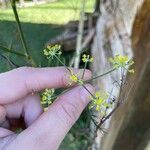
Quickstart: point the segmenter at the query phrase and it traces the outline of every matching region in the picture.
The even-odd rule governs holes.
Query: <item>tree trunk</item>
[[[111,66],[108,62],[108,58],[116,55],[117,54],[129,55],[130,57],[134,56],[135,64],[135,69],[136,73],[132,77],[128,77],[128,81],[129,85],[135,84],[132,89],[128,85],[123,91],[129,94],[126,99],[126,104],[122,106],[117,111],[111,119],[105,123],[104,127],[109,128],[108,134],[102,137],[101,133],[99,133],[94,145],[93,144],[93,149],[110,150],[122,150],[127,149],[131,150],[140,149],[144,150],[149,137],[145,132],[149,132],[150,119],[150,102],[148,101],[150,98],[150,88],[149,86],[150,80],[149,76],[150,72],[150,60],[149,62],[150,54],[149,50],[150,48],[149,40],[150,42],[150,0],[102,0],[100,6],[101,4],[101,14],[98,20],[96,30],[97,35],[96,35],[94,40],[92,52],[95,60],[93,67],[94,74],[99,74]],[[98,79],[95,83],[98,89],[109,91],[112,89],[112,81],[119,79],[119,72],[115,72],[102,79]],[[115,88],[113,95],[117,96],[119,91]],[[130,88],[131,92],[129,93],[128,92]]]

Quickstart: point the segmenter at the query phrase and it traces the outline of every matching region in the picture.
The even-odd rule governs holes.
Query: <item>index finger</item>
[[[67,69],[63,67],[47,68],[40,68],[24,67],[20,67],[22,68],[15,69],[11,71],[4,73],[0,74],[0,104],[4,104],[11,103],[15,101],[24,97],[34,91],[40,91],[46,88],[58,88],[65,87],[67,86],[69,81],[68,80],[67,74],[69,73]],[[88,69],[87,71],[86,69],[84,78],[87,79],[88,79],[91,77],[91,73]],[[80,70],[75,70],[75,72],[78,72]]]

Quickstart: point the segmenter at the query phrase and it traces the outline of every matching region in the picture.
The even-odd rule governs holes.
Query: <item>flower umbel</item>
[[[76,83],[82,85],[83,85],[83,80],[79,78],[79,74],[75,74],[72,69],[71,71],[70,69],[70,77],[69,75],[70,82],[70,86],[72,83]]]
[[[45,89],[43,93],[42,92],[41,104],[44,106],[48,107],[52,102],[52,98],[54,94],[55,90],[53,89]]]
[[[54,45],[52,46],[47,46],[47,48],[43,50],[44,54],[47,58],[48,59],[53,59],[55,55],[56,56],[60,56],[62,54],[61,50],[61,46],[59,45]]]
[[[125,56],[117,55],[113,58],[109,58],[109,60],[113,65],[116,69],[121,68],[123,68],[127,70],[131,73],[134,73],[134,69],[127,69],[134,64],[134,62],[131,58],[130,60],[128,56]]]
[[[89,62],[93,62],[93,57],[89,57],[91,56],[89,55],[84,54],[82,57],[82,61],[85,63]]]
[[[102,92],[96,92],[93,98],[91,95],[90,100],[91,98],[91,103],[89,107],[91,110],[91,108],[95,108],[95,109],[97,112],[98,110],[103,117],[106,113],[107,109],[112,107],[112,101],[109,100],[109,94],[105,92],[100,93]]]

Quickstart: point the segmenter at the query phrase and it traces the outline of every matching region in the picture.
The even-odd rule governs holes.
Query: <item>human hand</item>
[[[89,102],[89,93],[84,89],[81,86],[75,87],[71,90],[58,98],[49,108],[48,111],[44,112],[44,114],[40,103],[40,99],[38,94],[32,94],[33,90],[37,92],[42,90],[46,88],[57,88],[66,87],[69,81],[65,75],[67,71],[64,67],[48,68],[35,68],[23,67],[4,73],[0,74],[0,126],[0,150],[55,150],[57,149],[67,133],[78,118],[83,110]],[[9,130],[9,124],[7,125],[8,129],[5,128],[7,121],[11,119],[17,119],[23,116],[26,127],[24,131],[19,134],[17,134]],[[90,71],[86,70],[85,75],[85,79],[90,79],[91,75]],[[85,85],[91,92],[93,88],[89,85]]]

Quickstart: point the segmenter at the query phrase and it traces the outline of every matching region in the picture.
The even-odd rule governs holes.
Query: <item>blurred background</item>
[[[93,132],[95,131],[95,126],[91,121],[88,108],[84,111],[80,118],[68,134],[60,147],[60,150],[137,150],[150,150],[150,0],[32,0],[19,0],[15,2],[26,46],[34,61],[37,67],[57,66],[61,65],[57,60],[49,61],[43,56],[43,49],[48,45],[58,44],[62,45],[62,49],[63,53],[61,59],[65,62],[67,66],[73,66],[82,68],[83,64],[80,60],[80,55],[82,52],[90,54],[94,57],[94,63],[87,67],[93,71],[93,75],[97,75],[107,70],[110,66],[108,59],[109,57],[113,57],[118,54],[123,55],[127,55],[135,61],[134,67],[135,71],[134,75],[131,76],[126,73],[126,84],[123,90],[124,103],[120,107],[113,115],[103,126],[107,133],[100,131],[97,133],[97,137],[92,141]],[[0,0],[0,71],[1,73],[18,67],[31,65],[30,59],[19,55],[25,53],[25,48],[22,41],[18,23],[16,21],[14,13],[9,0]],[[108,91],[112,90],[113,82],[119,80],[119,72],[115,72],[103,78],[98,79],[93,83],[97,89],[102,89]],[[114,96],[118,97],[120,90],[118,87],[113,91]],[[94,112],[93,113],[98,119],[99,115]]]

